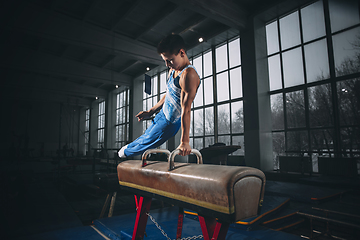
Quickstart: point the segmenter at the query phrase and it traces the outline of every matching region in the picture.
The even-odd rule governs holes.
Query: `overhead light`
[[[115,87],[118,88],[120,86],[116,85]]]
[[[148,71],[151,69],[148,67],[145,69]]]
[[[96,95],[95,99],[97,100],[98,98]]]
[[[201,36],[198,40],[200,43],[204,41],[204,40]]]

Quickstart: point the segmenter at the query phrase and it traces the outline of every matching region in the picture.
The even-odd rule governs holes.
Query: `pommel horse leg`
[[[147,222],[148,216],[147,214],[150,210],[152,198],[139,196],[138,195],[134,195],[136,204],[137,212],[134,229],[133,231],[132,240],[139,240],[144,238],[145,230]]]
[[[204,240],[225,240],[230,223],[223,223],[217,222],[215,218],[205,217],[198,215],[199,220],[203,235]]]

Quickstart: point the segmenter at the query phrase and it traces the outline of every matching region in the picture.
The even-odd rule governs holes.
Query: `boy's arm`
[[[162,107],[165,101],[165,99],[166,93],[160,100],[160,101],[156,104],[150,109],[146,111],[141,111],[134,117],[137,117],[139,122],[140,121],[146,119],[148,119],[157,111]],[[168,76],[168,80],[170,76],[172,72],[172,71],[169,71]]]
[[[165,100],[166,93],[160,100],[159,102],[155,104],[152,108],[146,111],[141,111],[135,116],[138,118],[138,122],[139,121],[150,118],[155,112],[161,108]]]
[[[180,145],[177,147],[180,151],[179,155],[185,156],[191,154],[191,147],[189,143],[189,135],[191,119],[191,105],[196,95],[197,89],[200,83],[199,77],[194,69],[190,68],[183,72],[182,76],[180,79],[179,83],[182,89],[181,94],[181,106],[182,110],[181,115],[181,134]]]

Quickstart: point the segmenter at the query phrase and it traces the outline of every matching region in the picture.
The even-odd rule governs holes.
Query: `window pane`
[[[194,101],[194,107],[203,106],[203,83],[201,83],[197,91]]]
[[[192,148],[196,148],[194,146],[194,139],[192,138],[190,138],[190,143],[189,143]]]
[[[229,104],[218,105],[218,133],[221,134],[229,134],[230,132],[230,113]]]
[[[355,150],[359,156],[360,136],[360,128],[358,127],[350,127],[346,128],[342,128],[340,131],[340,134],[341,142],[340,142],[342,150],[348,152],[352,152]]]
[[[194,136],[202,136],[204,135],[203,124],[203,109],[199,109],[194,111]]]
[[[148,109],[152,108],[153,104],[152,106],[152,98],[148,98],[147,101],[147,109],[144,110],[150,110]]]
[[[120,108],[120,94],[117,94],[116,97],[116,108]]]
[[[100,129],[99,131],[98,129],[98,143],[103,143],[104,141],[104,129]]]
[[[167,72],[165,71],[166,72],[162,72],[160,75],[160,93],[162,93],[166,91],[166,84],[167,76]]]
[[[143,109],[144,111],[147,110],[147,100],[143,100]]]
[[[211,77],[207,77],[209,78],[205,78],[203,82],[204,86],[204,93],[205,105],[214,103],[213,96],[213,78]]]
[[[85,121],[85,131],[89,131],[89,121]]]
[[[333,126],[333,116],[331,96],[331,86],[332,85],[328,84],[312,87],[308,89],[309,107],[309,121],[311,127],[318,127]]]
[[[325,36],[325,23],[324,16],[323,3],[322,1],[318,1],[302,9],[301,10],[301,15],[302,25],[304,43],[305,42],[324,36]]]
[[[342,81],[337,83],[337,92],[340,116],[340,123],[342,126],[351,125],[359,125],[360,119],[360,79],[352,79],[350,80]]]
[[[85,112],[85,118],[86,120],[90,119],[90,111],[88,108]]]
[[[329,78],[330,77],[328,59],[327,46],[326,41],[325,39],[306,45],[305,48],[305,57],[306,71],[307,81],[309,82],[313,82]]]
[[[194,147],[192,148],[197,149],[199,150],[203,148],[203,138],[194,138]]]
[[[229,100],[229,90],[228,77],[228,73],[227,71],[217,75],[217,102],[219,102]]]
[[[218,142],[220,143],[224,143],[228,146],[231,145],[230,138],[230,136],[228,135],[224,135],[226,136],[218,136]]]
[[[121,114],[120,109],[117,109],[116,112],[116,124],[120,124],[120,118],[121,120],[120,115]]]
[[[213,74],[212,71],[213,67],[212,60],[212,51],[208,51],[210,52],[205,53],[203,57],[204,57],[204,77],[206,77]]]
[[[285,87],[290,87],[302,84],[304,84],[303,62],[301,48],[297,48],[283,53],[283,61],[284,81]]]
[[[88,144],[89,142],[89,132],[85,132],[84,135],[85,133],[85,144]]]
[[[123,129],[122,125],[118,126],[117,127],[117,132],[118,134],[117,139],[118,141],[122,141],[123,139]]]
[[[193,130],[194,116],[194,111],[191,111],[191,121],[189,133],[190,136],[193,136]]]
[[[270,99],[271,103],[272,124],[272,129],[275,130],[280,130],[284,129],[284,114],[283,97],[282,93],[277,94],[271,95]]]
[[[333,150],[333,144],[334,140],[333,138],[334,134],[333,133],[333,129],[324,129],[320,130],[314,130],[310,131],[311,145],[313,150],[318,151],[320,155],[323,152],[329,152]]]
[[[142,122],[143,128],[143,132],[144,134],[147,128],[147,122],[149,121],[144,121]]]
[[[213,135],[214,133],[214,114],[213,107],[207,107],[209,108],[205,108],[205,135]]]
[[[161,149],[167,149],[167,142],[165,142],[160,146],[158,147]]]
[[[101,127],[104,128],[105,126],[105,115],[102,115],[100,116],[101,120]]]
[[[224,70],[228,68],[228,57],[227,50],[227,46],[226,44],[222,46],[216,48],[215,52],[216,62],[216,72],[219,72]]]
[[[230,82],[231,88],[230,86],[231,94],[231,99],[239,98],[243,96],[242,85],[241,71],[241,67],[238,67],[238,68],[231,70],[230,71]]]
[[[239,38],[235,40],[234,40],[229,43],[229,54],[230,68],[237,66],[241,64],[240,51],[240,40]]]
[[[294,13],[280,19],[280,33],[282,50],[284,50],[297,45],[300,44],[300,38],[299,19],[298,12],[294,12]]]
[[[286,106],[287,126],[288,128],[305,127],[305,114],[304,99],[304,95],[303,91],[298,91],[294,92],[286,93]]]
[[[289,131],[287,134],[287,151],[305,151],[309,150],[308,145],[309,147],[308,140],[308,136],[307,131]]]
[[[205,137],[205,147],[209,147],[209,146],[214,144],[214,137]]]
[[[125,105],[124,100],[124,92],[120,92],[122,93],[119,93],[119,107],[123,107]]]
[[[279,54],[276,55],[268,58],[269,78],[270,84],[270,88],[271,92],[273,90],[281,89],[282,87],[281,75],[280,56]]]
[[[193,64],[197,71],[200,77],[200,80],[203,76],[202,75],[202,55],[199,56],[195,58],[194,57]]]
[[[232,133],[243,133],[244,131],[244,121],[243,106],[243,102],[241,101],[237,101],[239,102],[235,102],[231,103],[232,117]]]
[[[245,154],[245,153],[244,136],[233,136],[232,139],[232,145],[242,146],[241,147],[241,149],[239,149],[232,153],[232,155],[239,155],[244,156]]]
[[[145,93],[145,80],[143,83],[143,98],[144,100],[147,96],[147,93]]]
[[[156,76],[154,76],[152,80],[152,95],[157,95],[158,93],[158,77]]]
[[[360,27],[353,29],[333,36],[333,41],[334,55],[336,71],[336,76],[341,76],[353,73],[356,73],[360,71],[359,66],[359,62],[358,58],[360,51],[359,45],[360,39],[359,32],[360,34]]]
[[[354,25],[359,23],[359,10],[358,1],[356,0],[338,1],[340,0],[329,0],[329,8],[330,16],[331,28],[332,32],[335,32]]]
[[[274,157],[273,155],[274,163],[274,170],[280,169],[279,168],[279,155],[281,155],[285,153],[285,136],[284,132],[274,132],[273,131],[272,136],[273,142],[272,140],[273,147],[273,151]]]
[[[267,47],[267,51],[268,55],[272,54],[279,51],[279,47],[278,32],[278,28],[277,21],[274,22],[267,25],[266,26],[266,33]]]

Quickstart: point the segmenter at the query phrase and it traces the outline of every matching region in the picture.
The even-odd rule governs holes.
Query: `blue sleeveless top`
[[[179,84],[179,80],[181,75],[184,71],[186,69],[190,67],[194,69],[199,76],[194,66],[190,65],[188,65],[182,70],[176,78],[173,77],[175,71],[173,70],[171,73],[167,82],[166,93],[165,101],[162,108],[166,119],[172,123],[174,123],[180,120],[181,116],[181,104],[180,100],[181,88]]]

